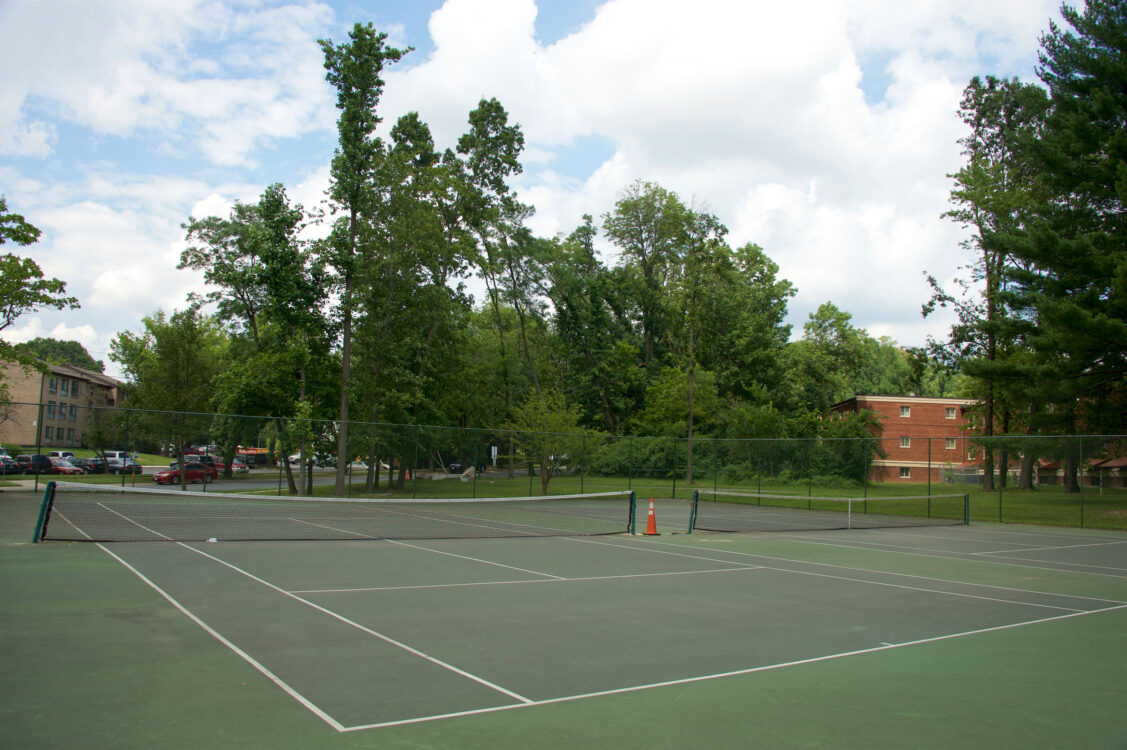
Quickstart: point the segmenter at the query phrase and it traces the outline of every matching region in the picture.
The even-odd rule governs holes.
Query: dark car
[[[104,474],[107,470],[106,462],[103,459],[96,457],[90,458],[80,458],[71,460],[71,463],[82,469],[88,474]]]
[[[214,467],[195,462],[185,462],[183,471],[185,483],[198,482],[207,483],[218,477],[218,472]],[[179,484],[181,480],[181,473],[178,467],[154,473],[153,481],[159,484]]]
[[[0,456],[0,475],[9,475],[22,473],[20,466],[12,457],[5,454],[5,455]]]
[[[123,460],[115,458],[109,458],[107,464],[106,469],[109,474],[143,474],[143,467],[132,459],[127,459]]]
[[[50,474],[53,468],[53,464],[48,456],[40,454],[21,454],[16,457],[16,462],[20,468],[20,472],[24,474]]]
[[[77,475],[82,475],[86,473],[84,469],[73,464],[68,460],[56,457],[50,457],[49,459],[52,466],[50,473],[58,475],[66,475],[70,476]]]

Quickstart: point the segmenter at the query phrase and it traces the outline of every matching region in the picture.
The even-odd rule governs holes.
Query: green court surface
[[[169,748],[1073,748],[1127,748],[1127,534],[994,525],[738,534],[672,534],[685,527],[685,502],[657,500],[658,536],[629,536],[371,541],[31,543],[40,497],[12,491],[0,493],[0,696],[0,747]]]

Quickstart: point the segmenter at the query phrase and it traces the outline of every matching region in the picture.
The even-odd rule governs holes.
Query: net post
[[[690,508],[690,513],[687,533],[691,534],[694,528],[699,498],[699,490],[694,489],[692,493]]]
[[[636,530],[636,523],[635,519],[637,503],[636,502],[636,492],[630,489],[629,494],[629,509],[628,532],[630,535],[634,535]]]
[[[48,480],[45,490],[36,526],[33,543],[37,543],[41,541],[45,533],[47,521],[49,521],[50,511],[53,505],[56,483]]]
[[[970,492],[964,494],[963,498],[964,500],[964,525],[969,525],[969,519],[970,511],[969,513],[970,503]]]

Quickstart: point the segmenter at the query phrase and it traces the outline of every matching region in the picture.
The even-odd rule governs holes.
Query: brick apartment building
[[[111,407],[119,405],[124,383],[101,373],[67,365],[49,365],[47,373],[31,370],[26,371],[15,363],[0,361],[0,375],[8,387],[10,403],[0,407],[0,443],[30,448],[40,445],[44,447],[78,447],[83,445],[83,436],[95,407]],[[41,425],[39,405],[42,405]],[[43,429],[37,433],[37,426]]]
[[[866,411],[874,413],[881,426],[874,432],[881,440],[884,457],[875,457],[868,479],[875,482],[923,482],[930,481],[941,482],[952,473],[959,474],[978,470],[971,443],[967,439],[972,421],[966,409],[978,403],[972,399],[862,395],[858,395],[830,407],[834,413],[845,414]]]

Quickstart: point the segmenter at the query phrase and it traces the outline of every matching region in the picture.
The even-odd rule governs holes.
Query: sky
[[[266,186],[280,181],[292,199],[310,208],[322,204],[337,136],[335,94],[325,79],[319,39],[344,42],[353,23],[372,23],[394,46],[414,49],[385,72],[386,87],[379,108],[385,131],[408,111],[430,124],[438,148],[454,147],[478,101],[495,96],[525,133],[524,172],[511,182],[521,200],[537,209],[528,224],[540,236],[570,233],[587,213],[601,218],[634,180],[653,181],[725,223],[732,246],[758,243],[797,289],[787,317],[797,337],[809,315],[827,300],[852,315],[853,325],[910,347],[945,336],[952,321],[946,315],[920,316],[929,295],[926,273],[948,282],[974,259],[960,244],[967,231],[944,217],[965,128],[956,114],[962,90],[974,75],[1015,76],[1035,82],[1039,38],[1059,16],[1059,0],[444,0],[139,0],[0,0],[0,196],[43,233],[37,245],[2,249],[33,259],[80,301],[80,310],[29,312],[0,334],[11,343],[42,337],[79,341],[115,375],[121,372],[108,356],[112,339],[122,331],[141,332],[143,316],[185,308],[188,295],[205,289],[200,272],[177,269],[188,217],[227,216],[234,201],[255,202]],[[609,264],[617,261],[616,249],[604,238],[599,246]]]

